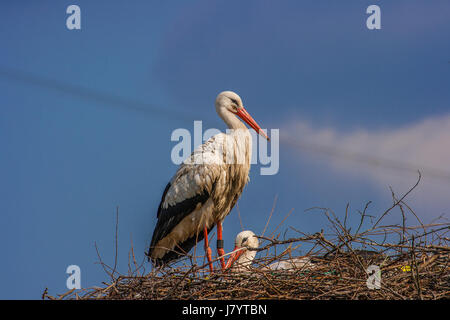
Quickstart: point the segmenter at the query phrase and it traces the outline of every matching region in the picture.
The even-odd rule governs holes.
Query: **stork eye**
[[[248,239],[248,237],[246,237],[242,239],[242,243],[245,243]]]
[[[238,105],[238,103],[236,99],[230,98],[233,103],[237,105]]]

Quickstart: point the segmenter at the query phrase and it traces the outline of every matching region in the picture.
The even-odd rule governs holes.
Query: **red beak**
[[[269,141],[270,141],[269,137],[262,131],[260,127],[256,122],[245,109],[243,106],[241,109],[240,107],[236,113],[236,114],[251,127],[258,133]]]
[[[228,260],[227,261],[225,268],[225,270],[231,267],[237,259],[241,256],[244,251],[243,248],[242,248],[235,246],[235,247]],[[242,250],[239,250],[240,249]]]

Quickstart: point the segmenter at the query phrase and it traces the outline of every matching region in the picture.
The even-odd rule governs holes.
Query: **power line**
[[[180,110],[170,109],[163,109],[147,103],[136,101],[107,93],[102,93],[82,86],[66,83],[10,68],[0,67],[0,76],[7,79],[37,86],[48,89],[62,92],[85,99],[95,101],[109,107],[113,107],[125,110],[131,110],[139,112],[149,116],[155,114],[171,119],[177,119],[192,122],[192,115]],[[363,163],[375,167],[382,167],[399,171],[408,172],[416,172],[419,170],[428,176],[450,182],[450,172],[439,169],[417,165],[365,154],[352,152],[335,147],[314,144],[299,140],[280,133],[280,142],[301,150],[323,154],[332,157],[340,158],[355,162]]]
[[[171,120],[175,115],[178,119],[192,121],[192,116],[179,110],[164,109],[150,104],[114,95],[108,93],[104,93],[81,86],[62,82],[36,75],[30,73],[3,67],[0,67],[0,76],[7,79],[33,85],[43,88],[61,92],[82,98],[88,100],[94,101],[103,105],[129,111],[131,110],[145,114],[149,116],[155,113]]]
[[[336,147],[313,144],[295,139],[285,135],[280,134],[280,140],[285,143],[291,146],[316,153],[320,153],[332,157],[340,158],[355,162],[363,163],[375,167],[382,167],[399,171],[414,173],[420,171],[430,177],[444,180],[450,183],[450,173],[440,169],[423,166],[375,156],[354,152]]]

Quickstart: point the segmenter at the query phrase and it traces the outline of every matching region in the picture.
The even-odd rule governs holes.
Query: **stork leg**
[[[210,247],[209,246],[208,235],[208,231],[206,225],[204,228],[204,248],[207,258],[209,264],[210,272],[213,272],[212,255],[212,251]]]
[[[224,242],[222,236],[222,224],[223,223],[219,222],[217,224],[217,252],[218,256],[220,259],[220,261],[222,269],[223,271],[225,268],[225,264],[224,253],[225,255],[224,246]]]

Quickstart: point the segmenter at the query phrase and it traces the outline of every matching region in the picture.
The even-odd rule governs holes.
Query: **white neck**
[[[230,129],[248,129],[242,121],[238,119],[238,117],[234,114],[224,108],[220,108],[218,112],[219,115],[222,119],[227,125]]]
[[[245,250],[235,263],[240,267],[246,267],[250,266],[256,255],[256,251],[254,250]]]

